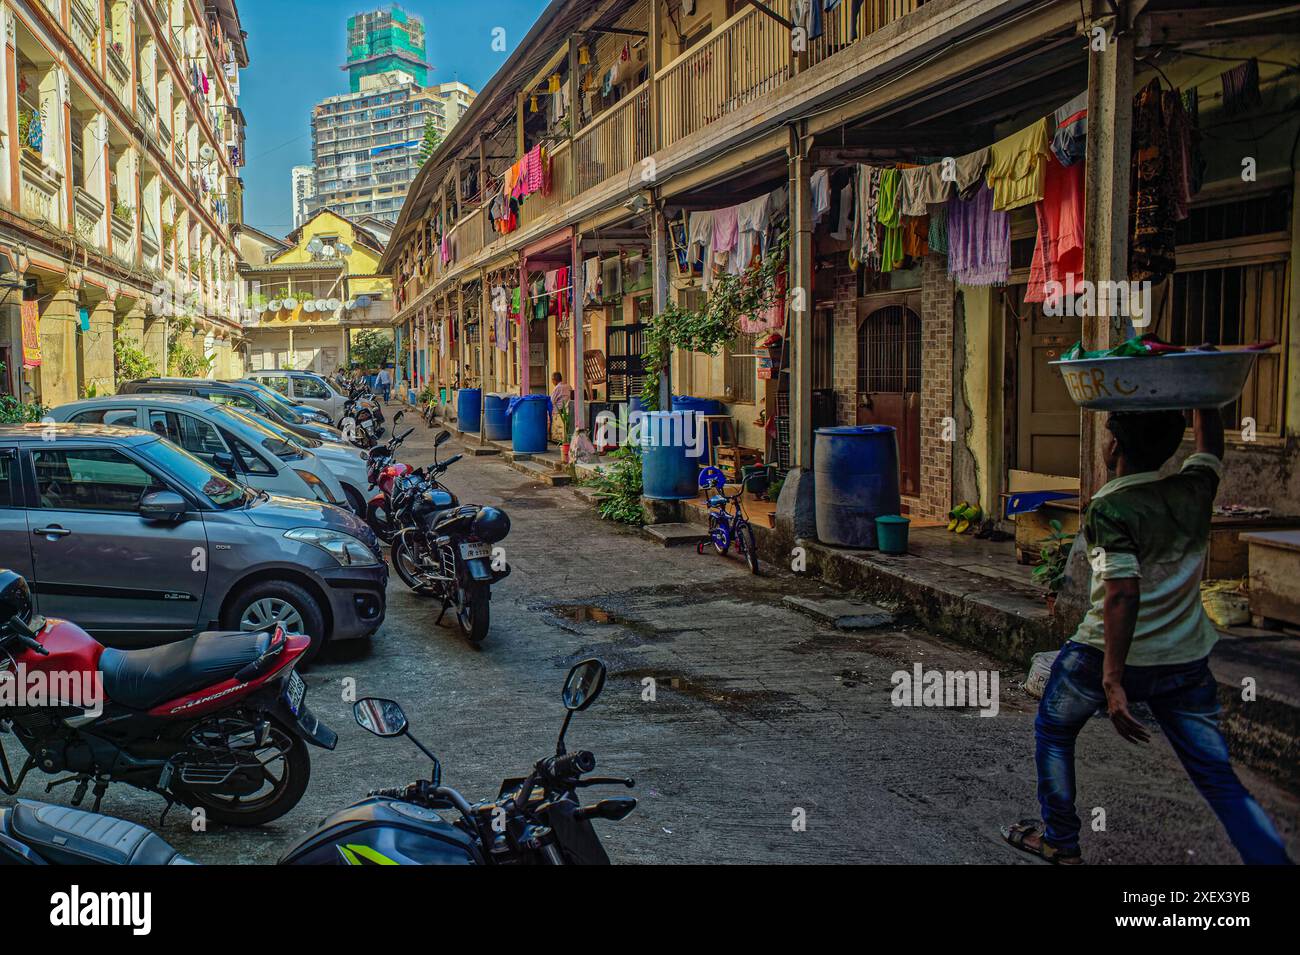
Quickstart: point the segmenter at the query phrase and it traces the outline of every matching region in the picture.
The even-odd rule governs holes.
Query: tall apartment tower
[[[421,146],[427,124],[444,137],[477,93],[460,82],[426,88],[430,66],[425,61],[424,23],[395,5],[386,9],[357,15],[348,20],[348,58],[344,68],[350,76],[350,92],[325,99],[313,109],[311,124],[315,194],[306,199],[305,216],[326,208],[355,220],[368,216],[396,223],[409,186],[419,169]]]
[[[420,17],[409,14],[394,3],[390,8],[355,15],[348,20],[348,60],[344,67],[349,73],[351,93],[362,92],[362,82],[366,77],[399,70],[410,75],[418,86],[426,86],[428,79],[429,64],[425,62],[426,50],[424,23]]]
[[[291,185],[293,204],[293,228],[297,228],[308,218],[308,201],[315,196],[315,169],[309,165],[297,165],[291,169]]]

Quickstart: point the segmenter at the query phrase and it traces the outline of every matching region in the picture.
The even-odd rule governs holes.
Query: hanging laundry
[[[1193,195],[1199,191],[1204,178],[1207,163],[1201,149],[1201,135],[1199,131],[1199,93],[1194,86],[1183,91],[1183,107],[1190,133],[1190,145],[1188,157],[1189,174],[1188,187]]]
[[[838,217],[835,229],[831,234],[831,238],[840,241],[848,241],[851,237],[852,231],[854,200],[854,190],[853,185],[856,177],[853,168],[846,170],[838,170],[834,178],[840,183],[837,194]]]
[[[584,260],[584,302],[589,303],[598,303],[601,299],[601,270],[599,256],[594,256]]]
[[[877,214],[878,190],[882,171],[877,167],[859,164],[856,170],[854,224],[849,253],[850,264],[855,270],[860,264],[876,271],[879,267],[880,253]]]
[[[1178,211],[1178,187],[1174,180],[1174,167],[1183,160],[1175,158],[1170,142],[1169,128],[1164,115],[1166,105],[1176,102],[1181,111],[1181,99],[1164,96],[1158,78],[1153,80],[1136,95],[1134,104],[1131,173],[1129,280],[1159,283],[1175,268],[1175,229]]]
[[[1183,97],[1176,90],[1162,91],[1161,109],[1166,139],[1170,151],[1169,170],[1174,219],[1181,222],[1188,217],[1192,198],[1196,190],[1193,186],[1195,178],[1193,148],[1193,129],[1185,110]]]
[[[971,200],[954,199],[947,204],[948,273],[959,284],[971,286],[1004,285],[1010,277],[1010,217],[1004,212],[995,210],[993,190],[984,184]]]
[[[697,256],[696,247],[699,246],[699,253],[704,263],[702,282],[702,288],[707,291],[711,284],[713,235],[714,229],[714,211],[693,211],[689,215],[687,240],[688,256],[692,260]]]
[[[957,194],[960,198],[968,200],[974,197],[984,183],[991,155],[990,147],[984,147],[969,153],[955,158],[953,162],[953,172]]]
[[[810,176],[810,184],[813,226],[818,225],[830,209],[830,171],[826,169],[819,169]]]
[[[928,241],[929,223],[928,216],[913,217],[905,215],[902,219],[901,231],[902,235],[901,239],[903,255],[914,260],[921,260],[929,251]]]
[[[929,251],[933,253],[947,255],[948,251],[948,233],[947,229],[948,215],[948,203],[931,207],[928,221],[929,227],[927,238],[927,244]]]
[[[531,194],[541,191],[543,183],[542,156],[542,147],[538,144],[526,155],[527,171],[526,194]]]
[[[1048,121],[1046,116],[1024,129],[1001,140],[990,147],[986,182],[994,190],[994,210],[1007,211],[1042,200],[1046,156],[1049,152]]]
[[[904,256],[900,213],[899,209],[900,195],[900,170],[891,167],[881,170],[877,209],[878,220],[883,231],[880,249],[880,261],[879,272],[890,273],[902,263]]]
[[[1231,117],[1263,105],[1260,91],[1258,62],[1254,57],[1221,74],[1222,92],[1225,112]]]
[[[1051,151],[1063,166],[1069,166],[1084,158],[1086,151],[1088,95],[1086,90],[1056,110],[1053,117],[1055,126],[1051,143]]]
[[[760,255],[765,255],[767,251],[768,237],[774,192],[740,204],[736,207],[738,236],[738,263],[741,269],[748,267],[753,257],[753,251],[757,243]]]
[[[779,331],[784,328],[788,283],[788,272],[783,268],[776,276],[774,282],[774,299],[771,305],[760,314],[740,316],[739,323],[740,331],[747,334],[759,334],[772,331]]]
[[[1077,163],[1065,167],[1054,154],[1048,159],[1045,175],[1045,198],[1035,206],[1038,229],[1025,298],[1026,302],[1055,302],[1062,295],[1075,295],[1081,290],[1084,276],[1084,165]]]
[[[939,204],[947,201],[955,183],[955,178],[945,178],[945,174],[950,172],[950,168],[943,161],[926,165],[909,167],[901,171],[901,214],[907,216],[926,216],[929,204]]]

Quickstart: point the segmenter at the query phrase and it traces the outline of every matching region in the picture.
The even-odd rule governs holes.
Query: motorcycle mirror
[[[592,704],[601,692],[606,675],[606,667],[600,659],[590,658],[577,664],[570,670],[565,682],[562,694],[563,706],[572,713],[584,710]]]
[[[402,418],[405,414],[405,410],[399,410],[395,415],[393,420],[393,424],[396,425]]]
[[[449,431],[443,429],[437,436],[435,440],[435,446],[439,446],[451,439],[451,435]]]
[[[376,698],[365,698],[354,703],[353,711],[356,722],[364,729],[380,737],[393,737],[404,735],[408,728],[408,722],[399,704],[392,700]]]

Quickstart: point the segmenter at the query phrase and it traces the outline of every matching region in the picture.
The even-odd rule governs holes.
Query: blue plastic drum
[[[462,389],[458,391],[457,406],[457,427],[463,432],[478,432],[480,428],[482,393],[481,389]]]
[[[511,423],[507,413],[507,397],[499,394],[486,394],[484,398],[483,412],[484,428],[484,437],[489,440],[508,440],[511,436]]]
[[[511,422],[511,439],[514,452],[521,453],[541,453],[547,451],[547,420],[549,404],[548,395],[526,395],[511,400],[507,407],[507,413]]]
[[[643,488],[643,496],[657,500],[683,500],[695,498],[699,492],[698,479],[699,465],[707,461],[701,456],[693,415],[679,411],[643,412],[638,430],[641,437]]]
[[[878,546],[876,518],[882,515],[897,515],[901,512],[899,458],[895,428],[881,425],[819,428],[815,433],[814,462],[816,528],[818,539],[829,545],[861,549],[874,549]]]

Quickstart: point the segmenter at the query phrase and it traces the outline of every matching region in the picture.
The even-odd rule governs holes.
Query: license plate
[[[295,671],[291,671],[284,693],[284,698],[292,713],[297,716],[304,698],[306,688],[305,683],[299,674]]]
[[[462,559],[469,560],[490,557],[491,551],[490,545],[482,542],[466,542],[460,544]]]

